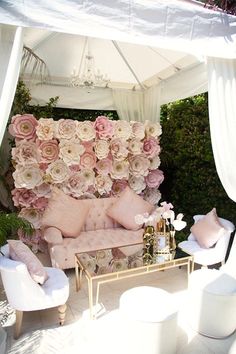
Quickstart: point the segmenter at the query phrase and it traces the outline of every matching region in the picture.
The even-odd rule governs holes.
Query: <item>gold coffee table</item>
[[[194,258],[190,255],[178,248],[168,257],[162,255],[158,255],[154,264],[144,265],[142,257],[142,245],[138,245],[139,250],[137,250],[137,245],[128,246],[110,249],[105,249],[91,252],[75,253],[76,288],[77,292],[80,289],[83,272],[88,282],[90,317],[94,319],[93,308],[93,283],[97,282],[96,293],[96,306],[98,303],[100,286],[106,283],[116,281],[122,279],[134,277],[163,270],[186,265],[188,275],[194,270]],[[136,250],[132,255],[135,246]]]

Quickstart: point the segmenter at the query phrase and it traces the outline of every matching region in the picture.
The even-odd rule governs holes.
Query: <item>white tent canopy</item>
[[[116,108],[121,118],[141,120],[146,119],[158,119],[160,104],[206,91],[208,78],[211,83],[210,87],[213,91],[218,82],[233,81],[236,75],[235,61],[236,53],[236,17],[206,9],[196,1],[134,0],[99,0],[95,1],[55,0],[50,2],[46,0],[17,0],[1,0],[0,5],[0,50],[0,64],[7,69],[0,77],[0,114],[1,118],[0,137],[1,141],[9,113],[17,81],[23,44],[29,47],[41,58],[45,61],[51,76],[51,82],[43,85],[29,83],[33,99],[42,104],[55,95],[60,96],[59,106],[64,107],[99,109],[111,109]],[[90,92],[69,86],[70,76],[73,69],[79,65],[87,36],[96,67],[110,78],[109,88],[97,89]],[[218,97],[218,101],[214,100],[215,95],[210,95],[210,105],[218,106],[220,97],[224,100],[224,89]],[[235,107],[226,110],[225,105],[221,105],[221,117],[235,112]],[[216,167],[220,169],[224,156],[217,149]],[[219,141],[221,130],[216,128],[213,133],[217,136],[213,141]],[[232,142],[229,150],[236,154],[236,143]],[[234,180],[230,177],[227,193],[232,195],[229,185],[232,187]],[[232,83],[230,91],[230,95],[236,94],[236,86]],[[219,70],[221,62],[224,68],[230,68],[224,78],[225,70]],[[211,118],[211,126],[215,124],[215,120]],[[226,129],[224,139],[228,138]],[[236,200],[236,194],[232,199]],[[216,113],[215,109],[210,111]]]

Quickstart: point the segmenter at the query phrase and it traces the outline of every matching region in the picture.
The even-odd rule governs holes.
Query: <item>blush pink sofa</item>
[[[111,197],[109,198],[83,200],[79,201],[86,207],[89,205],[89,211],[87,215],[81,233],[76,237],[63,237],[63,235],[59,229],[55,227],[46,227],[44,230],[44,238],[47,242],[52,265],[54,267],[64,269],[73,268],[75,265],[74,257],[75,253],[93,251],[108,248],[126,246],[139,243],[142,244],[143,228],[136,231],[126,229],[120,225],[107,215],[106,214],[107,209],[112,206],[117,199]]]

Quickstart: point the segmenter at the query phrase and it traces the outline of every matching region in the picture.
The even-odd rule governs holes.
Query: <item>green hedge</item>
[[[236,211],[235,204],[227,195],[222,186],[217,174],[212,151],[210,133],[208,114],[208,99],[207,94],[202,94],[197,96],[166,105],[162,107],[161,116],[162,130],[161,145],[162,149],[161,156],[161,168],[164,172],[165,176],[165,180],[160,187],[162,195],[162,199],[173,203],[175,212],[183,212],[188,225],[182,233],[178,233],[179,240],[186,237],[193,222],[192,216],[196,214],[204,214],[216,207],[218,215],[236,223]]]

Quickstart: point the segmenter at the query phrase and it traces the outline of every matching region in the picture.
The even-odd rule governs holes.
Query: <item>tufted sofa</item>
[[[44,238],[47,242],[52,265],[54,267],[63,269],[74,268],[74,257],[75,253],[93,251],[108,248],[127,246],[138,243],[142,244],[143,228],[136,231],[125,229],[106,214],[107,209],[113,205],[117,198],[109,197],[111,198],[93,199],[82,200],[80,201],[86,209],[89,205],[89,210],[82,229],[78,236],[79,237],[64,237],[60,229],[53,227],[45,227],[43,232]]]

